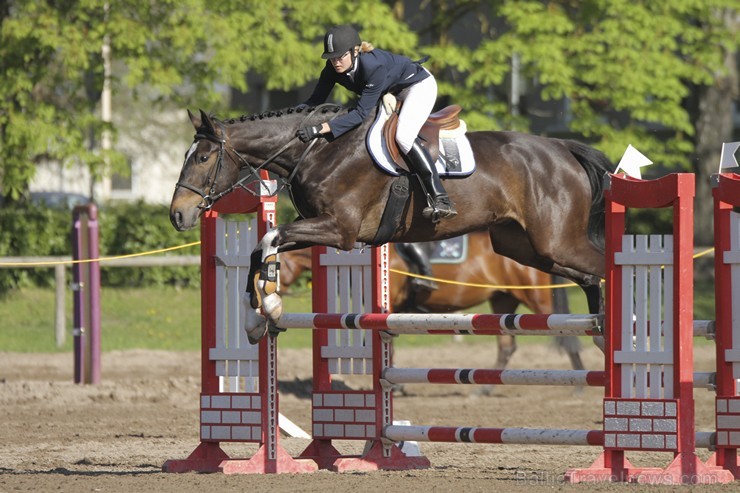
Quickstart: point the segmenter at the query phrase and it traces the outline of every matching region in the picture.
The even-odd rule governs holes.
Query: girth
[[[439,136],[440,130],[454,130],[460,126],[459,114],[461,111],[461,106],[455,104],[446,107],[430,115],[425,123],[420,130],[419,134],[425,142],[425,146],[432,158],[433,162],[437,160],[439,153]],[[383,127],[383,136],[389,153],[394,162],[399,166],[408,170],[408,167],[402,157],[395,138],[398,122],[398,118],[402,102],[398,100],[394,109]]]

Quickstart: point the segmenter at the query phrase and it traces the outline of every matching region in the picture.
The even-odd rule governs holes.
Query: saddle
[[[459,115],[462,109],[460,105],[451,105],[431,114],[420,130],[419,135],[426,143],[426,148],[435,163],[439,155],[440,132],[458,130],[461,126]],[[382,132],[388,152],[396,165],[408,171],[408,167],[400,153],[395,138],[398,121],[399,113],[403,103],[390,94],[386,94],[383,98],[383,104],[389,111],[390,115],[383,127]]]

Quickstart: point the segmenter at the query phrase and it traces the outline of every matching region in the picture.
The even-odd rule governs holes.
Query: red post
[[[717,449],[709,463],[731,472],[736,479],[740,479],[740,468],[737,455],[740,441],[734,438],[739,430],[729,423],[738,419],[740,415],[735,409],[740,402],[734,368],[740,360],[739,355],[740,341],[733,333],[733,319],[738,320],[737,314],[733,317],[733,311],[739,309],[737,301],[740,296],[740,285],[733,285],[732,270],[740,261],[740,227],[738,214],[732,210],[740,205],[740,176],[730,173],[713,175],[712,180],[714,203],[715,290],[716,350],[716,399],[715,403],[717,438]]]
[[[74,207],[71,240],[74,260],[79,261],[73,265],[74,339],[74,383],[100,384],[101,379],[101,358],[100,278],[99,249],[99,231],[97,213],[97,208],[93,203]]]
[[[608,374],[604,404],[605,452],[589,469],[569,471],[565,479],[572,481],[628,481],[661,484],[686,484],[728,482],[734,480],[729,472],[703,464],[696,455],[693,386],[693,207],[695,180],[694,174],[672,174],[656,180],[644,181],[618,175],[610,175],[606,193],[606,235],[607,289],[606,312],[606,370]],[[630,208],[662,208],[671,207],[673,211],[673,236],[671,297],[670,316],[673,322],[672,327],[666,324],[666,330],[672,331],[672,385],[670,397],[655,398],[651,389],[650,396],[632,397],[632,385],[621,380],[623,365],[658,360],[646,359],[645,353],[637,353],[635,361],[622,346],[623,330],[633,325],[622,319],[624,303],[632,303],[631,294],[623,292],[622,278],[624,266],[616,260],[616,255],[626,256],[622,249],[622,237],[625,233],[625,213]],[[625,457],[625,450],[658,451],[673,451],[675,460],[666,468],[634,468]],[[616,432],[618,423],[631,423],[630,414],[649,419],[657,415],[662,423],[675,423],[675,436],[663,435],[651,428],[643,434],[640,428]],[[641,252],[635,259],[635,268],[651,264]],[[655,355],[665,361],[665,350]],[[670,389],[662,389],[667,397]],[[649,355],[657,350],[651,347]]]
[[[328,361],[322,355],[321,348],[328,344],[328,329],[313,329],[312,334],[313,381],[313,394],[319,394],[330,391],[332,387]],[[327,253],[327,246],[313,246],[312,251],[312,309],[314,313],[328,313],[328,295],[327,290],[328,276],[326,267],[321,264],[321,256]],[[299,457],[313,460],[320,469],[331,469],[341,454],[334,446],[331,439],[314,438],[307,448],[301,453]],[[312,428],[311,433],[315,437],[315,432]]]
[[[261,418],[261,431],[260,448],[250,459],[231,459],[220,447],[219,441],[213,438],[203,439],[193,452],[185,459],[167,461],[163,466],[164,472],[222,472],[226,474],[269,473],[292,473],[315,471],[317,466],[312,462],[295,460],[280,447],[279,440],[276,345],[276,340],[269,336],[260,341],[259,354],[259,395]],[[219,377],[216,372],[216,362],[211,359],[209,351],[217,346],[216,313],[217,297],[223,294],[216,291],[217,271],[216,266],[217,242],[224,239],[216,237],[216,225],[220,214],[238,214],[254,212],[258,214],[258,234],[260,239],[270,226],[276,223],[276,197],[264,195],[256,197],[241,189],[237,189],[218,201],[212,210],[205,213],[201,219],[201,261],[202,269],[201,362],[201,401],[215,396],[229,398],[246,396],[251,400],[251,393],[240,395],[234,391],[221,394]],[[228,441],[255,442],[252,438],[232,438]],[[262,180],[268,180],[267,172],[262,172]]]

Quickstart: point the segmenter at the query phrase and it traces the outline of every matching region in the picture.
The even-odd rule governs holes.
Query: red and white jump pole
[[[392,385],[397,384],[427,383],[434,384],[468,384],[491,385],[524,385],[565,386],[588,386],[601,387],[605,386],[608,372],[596,370],[548,370],[477,369],[413,368],[386,368],[383,374],[383,379]],[[715,372],[694,372],[693,384],[695,388],[701,388],[714,389],[715,381]]]

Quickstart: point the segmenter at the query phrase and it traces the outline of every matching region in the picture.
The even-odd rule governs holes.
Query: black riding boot
[[[422,146],[421,141],[417,138],[412,147],[407,154],[408,160],[414,172],[418,175],[423,189],[427,196],[427,201],[429,206],[423,209],[422,214],[425,218],[430,219],[435,223],[442,219],[451,218],[457,215],[457,212],[442,184],[431,157],[426,149]]]
[[[414,243],[401,243],[396,245],[402,248],[404,253],[408,259],[409,263],[413,265],[421,276],[432,278],[432,271],[429,256],[425,249],[420,244]],[[430,290],[435,290],[439,287],[436,282],[430,279],[424,279],[416,277],[411,279],[411,284],[417,288],[422,288]]]

